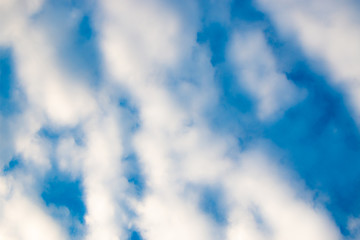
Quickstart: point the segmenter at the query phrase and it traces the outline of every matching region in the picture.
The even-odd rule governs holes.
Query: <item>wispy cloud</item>
[[[270,22],[251,24],[252,18],[246,17],[246,23],[234,17],[236,4],[229,1],[195,2],[109,0],[88,2],[84,4],[69,2],[58,4],[51,1],[17,1],[0,2],[0,45],[12,51],[14,87],[9,90],[9,99],[18,103],[19,111],[0,117],[1,131],[0,162],[3,170],[0,176],[0,239],[131,239],[136,236],[142,239],[222,239],[275,240],[298,239],[335,240],[343,238],[344,232],[333,218],[325,202],[316,197],[316,189],[311,189],[289,163],[293,148],[281,149],[266,131],[280,122],[286,114],[307,99],[307,86],[296,83],[280,65],[274,47],[270,42],[264,26]],[[336,25],[343,20],[349,24],[347,15],[330,23],[331,28],[317,19],[318,4],[303,5],[296,1],[286,8],[270,6],[259,1],[282,34],[296,33],[297,39],[311,58],[318,57],[331,67],[331,78],[343,83],[346,92],[354,93],[356,86],[357,70],[348,67],[342,60],[355,66],[357,61],[352,52],[339,50],[338,41],[351,44],[357,38]],[[52,192],[60,191],[62,179],[76,187],[76,204],[67,206],[67,201],[50,201]],[[357,216],[351,216],[347,229],[355,236],[358,228]],[[230,92],[246,102],[231,102],[225,95]],[[224,127],[218,129],[213,122],[219,119]],[[217,26],[220,31],[209,34],[211,26]],[[49,179],[59,182],[46,189]],[[321,37],[310,31],[326,31]],[[245,104],[251,105],[245,112],[239,106]],[[85,210],[74,211],[74,206],[84,206]],[[223,76],[228,76],[229,85],[224,84]],[[334,33],[344,31],[344,39]],[[328,46],[321,44],[329,36]],[[340,9],[349,10],[344,3]],[[332,4],[328,11],[335,11]],[[217,116],[227,112],[226,117]]]
[[[253,30],[249,31],[244,29],[244,30],[234,33],[234,34],[229,52],[229,57],[234,63],[235,70],[238,75],[239,82],[244,89],[255,99],[257,106],[257,114],[260,119],[263,120],[278,118],[286,110],[293,105],[299,102],[306,94],[304,90],[300,90],[294,83],[287,79],[284,73],[279,72],[278,68],[270,48],[268,46],[261,30]]]
[[[306,53],[310,57],[315,61],[320,60],[320,64],[325,68],[329,75],[329,78],[336,87],[341,89],[346,94],[349,104],[354,108],[354,115],[357,120],[359,119],[359,83],[360,74],[358,66],[360,48],[358,43],[360,38],[359,25],[359,20],[357,16],[357,11],[358,7],[355,2],[351,1],[338,2],[336,1],[278,1],[274,4],[270,5],[264,1],[259,0],[258,3],[269,15],[274,22],[281,33],[288,38],[295,38]]]

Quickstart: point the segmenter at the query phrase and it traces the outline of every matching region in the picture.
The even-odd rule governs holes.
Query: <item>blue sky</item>
[[[354,240],[360,238],[360,87],[360,20],[357,16],[359,5],[354,1],[266,0],[184,1],[160,0],[152,1],[108,0],[100,1],[4,0],[0,5],[0,239],[10,240],[21,239],[109,239],[150,240],[174,239],[279,240]]]

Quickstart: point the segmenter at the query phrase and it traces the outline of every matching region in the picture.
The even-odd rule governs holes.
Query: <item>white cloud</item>
[[[41,7],[41,1],[16,1],[0,9],[0,11],[5,13],[1,22],[5,23],[5,31],[4,35],[0,35],[0,41],[12,48],[17,71],[16,74],[20,85],[24,90],[30,105],[36,111],[43,111],[50,120],[56,124],[65,125],[69,124],[74,125],[88,116],[96,107],[96,105],[88,88],[79,81],[75,79],[59,66],[55,53],[55,50],[45,30],[31,18],[32,14]]]
[[[60,140],[57,146],[56,153],[56,155],[58,159],[58,164],[61,170],[65,172],[70,172],[72,177],[77,177],[81,176],[82,169],[84,157],[84,152],[82,148],[78,145],[73,137],[68,136],[61,139]]]
[[[23,239],[36,240],[55,239],[53,240],[68,239],[64,233],[65,231],[59,225],[59,224],[52,219],[40,204],[31,197],[27,196],[22,189],[23,186],[20,185],[18,179],[1,176],[0,181],[0,235],[3,240],[21,240]]]
[[[179,35],[181,26],[176,12],[164,6],[158,1],[150,2],[138,0],[136,1],[124,1],[120,2],[109,0],[99,2],[100,12],[98,16],[98,20],[101,24],[101,30],[100,35],[101,43],[101,47],[105,55],[105,68],[111,68],[110,72],[116,75],[116,79],[130,82],[134,79],[144,78],[143,74],[159,74],[159,71],[176,63],[178,55],[182,52],[178,46],[184,37]]]
[[[347,239],[359,239],[360,235],[360,218],[350,217],[348,219],[347,229],[348,228],[350,234]]]
[[[146,24],[137,26],[128,31],[124,26],[132,18],[126,19],[128,13],[118,18],[117,7],[110,2],[100,2],[106,10],[102,12],[100,28],[102,52],[105,59],[108,74],[121,85],[127,87],[130,95],[134,98],[139,111],[141,127],[135,135],[134,147],[144,173],[147,188],[143,198],[132,204],[138,216],[134,223],[144,237],[149,240],[158,239],[235,239],[242,238],[251,240],[256,239],[339,239],[339,234],[337,228],[326,214],[294,196],[298,190],[290,184],[282,183],[284,179],[276,176],[279,172],[275,168],[268,168],[261,164],[250,164],[259,158],[255,155],[241,155],[251,167],[245,166],[245,160],[233,159],[226,155],[235,143],[231,137],[220,136],[208,131],[200,113],[189,109],[178,101],[177,91],[171,93],[166,81],[166,75],[162,74],[164,66],[169,68],[168,62],[163,62],[162,54],[169,51],[174,53],[171,63],[177,63],[196,59],[201,66],[197,71],[213,72],[210,66],[200,59],[183,53],[190,53],[195,44],[195,35],[183,36],[180,28],[172,34],[186,39],[193,38],[194,43],[181,45],[166,34],[159,36],[159,42],[145,36],[134,47],[131,42],[131,35],[138,36],[145,27],[147,33],[156,34],[155,29],[167,28],[167,17],[161,20],[149,18]],[[238,57],[242,64],[250,69],[253,74],[257,74],[258,70],[265,71],[265,93],[257,96],[265,113],[264,117],[284,110],[299,100],[299,90],[281,74],[277,72],[273,58],[261,34],[249,34],[249,40],[243,42],[249,44],[254,43],[254,46],[245,47]],[[230,226],[220,227],[199,208],[200,193],[191,189],[189,185],[211,185],[215,184],[223,186],[230,205],[229,220]],[[257,204],[261,210],[260,214],[269,227],[271,234],[261,232],[251,212],[246,206],[252,203]],[[208,97],[200,91],[196,92],[191,90],[195,85],[188,84],[185,88],[187,93],[201,94],[199,98],[191,98],[197,104]],[[168,16],[160,11],[168,11],[162,7],[149,9],[145,16]],[[257,90],[249,78],[249,89],[254,95],[264,87],[257,85]],[[162,45],[161,51],[154,54],[147,48],[158,44]],[[207,86],[212,85],[212,75],[205,82]],[[185,49],[181,54],[172,49]],[[192,68],[185,64],[181,70]],[[138,11],[130,7],[126,12]],[[190,76],[198,76],[196,69]],[[136,61],[140,53],[141,48],[141,61]],[[121,6],[117,6],[120,12],[124,11]],[[258,60],[252,54],[260,55]],[[251,184],[254,188],[249,188],[246,184]],[[172,43],[162,44],[164,40]],[[267,106],[267,101],[273,104]],[[213,99],[218,97],[211,94]],[[256,78],[252,81],[261,81]]]
[[[241,163],[238,169],[233,171],[231,175],[225,179],[225,185],[228,189],[230,210],[228,234],[229,239],[237,239],[241,237],[244,239],[274,239],[279,240],[294,239],[317,239],[332,240],[340,239],[341,236],[336,226],[331,220],[324,210],[314,204],[311,199],[307,198],[305,192],[291,184],[292,180],[285,175],[283,170],[275,165],[270,163],[268,157],[264,156],[261,149],[255,149],[242,154],[241,159]]]
[[[31,170],[29,174],[41,179],[38,173],[43,173],[51,168],[49,142],[38,135],[38,131],[46,124],[52,126],[73,127],[82,122],[88,124],[80,127],[85,131],[86,146],[81,148],[69,140],[61,139],[58,149],[59,164],[62,169],[70,172],[78,178],[80,173],[84,176],[87,210],[86,220],[89,227],[89,239],[99,239],[99,234],[108,239],[118,239],[117,213],[110,212],[116,207],[117,196],[112,196],[120,189],[116,189],[119,169],[116,165],[121,159],[119,137],[116,132],[117,118],[111,115],[108,119],[102,111],[99,117],[96,99],[93,92],[83,82],[76,79],[59,64],[55,52],[54,46],[50,40],[48,32],[33,20],[30,16],[40,5],[30,1],[21,6],[22,2],[14,2],[1,11],[7,12],[7,19],[2,21],[9,29],[1,37],[0,42],[10,45],[14,53],[14,61],[16,65],[16,74],[19,85],[25,93],[27,103],[22,105],[26,110],[17,117],[17,130],[14,126],[13,133],[15,137],[15,154],[19,154],[26,165]],[[55,229],[56,224],[51,221],[51,217],[42,212],[44,207],[30,204],[34,197],[25,198],[20,196],[13,199],[3,198],[4,205],[7,210],[2,218],[3,222],[0,227],[5,227],[7,239],[66,239]],[[33,219],[24,218],[24,224],[20,224],[16,227],[7,225],[16,224],[17,218],[22,216],[22,212]],[[99,210],[100,199],[109,208],[108,213],[102,206]],[[77,153],[81,155],[74,159],[68,160]],[[32,185],[30,192],[37,192]],[[115,189],[109,188],[110,183]],[[14,220],[7,216],[14,216]],[[12,209],[18,208],[19,212]]]
[[[180,197],[170,191],[166,191],[165,193],[159,192],[155,192],[146,196],[144,200],[138,208],[139,219],[138,226],[142,231],[142,234],[145,239],[172,239],[176,240],[187,239],[191,240],[212,239],[220,239],[221,237],[217,232],[217,227],[208,220],[206,215],[201,213],[200,211],[193,202]]]
[[[124,198],[123,192],[126,186],[122,182],[121,168],[120,163],[122,156],[122,145],[118,126],[117,117],[110,116],[97,119],[93,119],[85,129],[87,135],[86,140],[86,155],[84,159],[84,165],[83,172],[85,189],[87,212],[85,217],[89,230],[86,239],[97,239],[101,238],[112,239],[119,239],[122,234],[122,229],[124,226],[122,212],[119,206],[121,198]]]
[[[77,143],[73,134],[61,136],[56,147],[56,164],[63,170],[83,180],[86,209],[85,223],[87,230],[84,239],[121,239],[127,237],[126,229],[132,225],[148,240],[177,239],[272,239],[276,240],[295,239],[339,239],[337,228],[323,210],[314,207],[312,201],[296,197],[304,191],[286,180],[276,165],[271,166],[259,147],[253,152],[240,152],[237,146],[236,136],[218,134],[212,131],[202,113],[218,100],[213,78],[214,73],[207,50],[196,43],[197,24],[187,26],[186,14],[179,13],[171,3],[139,1],[99,1],[95,20],[103,62],[104,77],[102,84],[97,91],[93,90],[82,81],[77,81],[73,74],[59,64],[55,49],[46,30],[29,18],[40,6],[36,0],[25,9],[18,0],[15,4],[2,1],[1,16],[1,22],[8,22],[6,30],[0,37],[0,43],[13,47],[18,81],[28,101],[22,105],[27,109],[19,116],[16,125],[23,126],[13,131],[16,153],[21,155],[29,169],[17,172],[19,179],[13,181],[10,175],[0,178],[0,191],[2,204],[0,232],[9,239],[42,239],[66,239],[65,232],[48,214],[48,209],[39,203],[37,183],[27,183],[28,179],[39,177],[34,169],[39,168],[45,172],[51,167],[49,142],[37,133],[44,125],[66,129],[78,127],[83,134],[82,143]],[[257,32],[235,33],[232,46],[234,62],[243,70],[238,78],[258,103],[258,116],[264,120],[280,114],[300,99],[300,91],[277,70],[275,62],[262,34]],[[127,182],[123,175],[122,159],[127,146],[131,146],[137,155],[146,183],[143,198],[138,199],[127,195]],[[224,191],[227,225],[219,225],[199,207],[201,196],[197,187],[218,185]],[[121,130],[127,124],[119,109],[116,88],[124,88],[139,113],[140,128],[134,133]],[[198,14],[194,5],[185,3],[180,9]],[[133,220],[126,211],[134,211],[137,216]],[[171,88],[172,82],[179,82],[179,88]],[[261,218],[264,224],[260,226],[257,218]],[[127,204],[131,204],[132,209],[124,209]],[[9,183],[15,190],[11,193]]]
[[[280,117],[284,111],[304,98],[305,92],[292,83],[286,76],[277,69],[276,62],[269,46],[268,47],[263,34],[260,30],[245,30],[242,32],[238,31],[233,34],[230,46],[228,52],[229,58],[232,62],[237,75],[240,86],[244,88],[256,102],[257,114],[260,120],[272,120]]]

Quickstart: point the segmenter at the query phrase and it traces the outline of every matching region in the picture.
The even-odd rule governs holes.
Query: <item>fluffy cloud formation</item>
[[[198,34],[204,26],[204,19],[231,25],[230,2],[209,3],[221,9],[221,14],[215,11],[205,18],[202,8],[206,7],[203,3],[188,1],[177,3],[170,1],[117,1],[113,0],[91,1],[86,5],[65,4],[63,13],[59,10],[60,17],[75,16],[73,25],[59,28],[60,33],[71,38],[82,16],[91,15],[89,41],[95,45],[99,64],[91,67],[100,69],[96,84],[83,76],[91,75],[91,70],[85,68],[75,72],[70,66],[73,60],[59,53],[59,47],[68,44],[65,37],[56,42],[52,36],[51,22],[45,13],[58,8],[52,1],[19,1],[2,1],[0,8],[0,23],[4,30],[0,34],[0,44],[12,51],[16,85],[12,91],[12,96],[19,106],[18,112],[8,115],[1,115],[0,121],[10,127],[0,133],[9,139],[6,149],[0,146],[2,173],[0,177],[0,239],[134,239],[138,238],[151,240],[174,239],[282,240],[293,239],[337,240],[342,238],[341,232],[324,205],[314,198],[314,194],[295,173],[281,164],[282,153],[275,145],[259,136],[249,139],[246,126],[239,126],[242,133],[218,130],[214,125],[212,117],[223,113],[218,108],[231,109],[231,104],[223,100],[223,92],[217,78],[220,70],[211,60],[211,47],[198,41]],[[278,67],[275,57],[263,31],[256,27],[251,30],[243,30],[235,24],[230,29],[225,58],[237,84],[255,105],[254,114],[243,114],[244,119],[256,116],[252,121],[269,124],[279,119],[289,109],[305,98],[305,92],[289,79]],[[81,201],[86,209],[83,217],[71,211],[75,197],[63,195],[49,203],[42,193],[50,175],[61,176],[71,182],[80,181],[82,190]],[[83,43],[74,41],[76,54]],[[61,191],[61,177],[56,188],[49,191]],[[355,217],[349,229],[356,229]],[[70,214],[58,214],[65,208]],[[247,144],[238,144],[242,137]],[[68,198],[73,200],[68,202],[59,200]],[[67,202],[58,206],[55,202]],[[69,227],[71,221],[78,223]],[[80,30],[76,34],[85,34]],[[223,125],[230,123],[224,120]]]

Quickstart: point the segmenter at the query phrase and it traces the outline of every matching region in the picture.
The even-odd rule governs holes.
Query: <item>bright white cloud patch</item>
[[[40,1],[0,1],[0,45],[13,51],[14,73],[19,93],[15,99],[21,109],[13,115],[1,116],[0,121],[10,126],[2,135],[9,136],[8,151],[1,149],[0,202],[0,239],[10,240],[23,239],[128,239],[134,229],[146,240],[191,239],[263,240],[267,239],[278,240],[340,240],[342,236],[334,221],[324,207],[314,199],[310,190],[300,184],[300,180],[279,163],[280,153],[266,150],[273,144],[260,144],[262,138],[255,140],[247,139],[244,147],[239,145],[237,132],[222,132],[215,127],[210,118],[217,107],[230,108],[223,101],[221,85],[216,79],[219,70],[211,62],[211,47],[197,42],[197,33],[203,29],[201,4],[190,1],[175,3],[168,1],[99,0],[86,7],[91,8],[91,19],[100,62],[99,84],[94,86],[64,65],[57,49],[61,41],[55,44],[49,30],[38,16],[52,4]],[[237,79],[238,86],[255,102],[257,120],[275,122],[289,109],[305,98],[305,90],[300,89],[278,69],[275,58],[263,32],[258,28],[246,30],[237,29],[229,33],[230,38],[225,47],[225,58]],[[314,29],[303,30],[302,26],[308,19],[301,12],[289,7],[295,13],[289,19],[295,22],[302,42],[331,65],[338,79],[346,79],[345,84],[348,88],[357,78],[356,59],[351,51],[336,50],[336,40],[355,44],[356,34],[347,36],[344,29],[336,26],[327,30],[329,34],[307,41],[312,31],[327,29],[322,23],[310,24]],[[65,206],[48,206],[40,193],[46,184],[46,177],[52,174],[64,174],[71,180],[80,179],[86,211],[81,233],[75,235],[51,209]],[[221,223],[202,206],[204,189],[216,188],[224,219]],[[219,19],[230,25],[230,5],[217,2],[214,6],[221,6],[224,17],[212,12],[210,19]],[[136,180],[127,177],[135,171],[144,180],[140,195],[133,194]],[[131,169],[135,164],[127,164],[130,155],[134,157],[139,169]],[[321,45],[326,36],[332,39],[326,46]],[[10,170],[10,162],[15,160],[21,162]],[[340,21],[349,21],[345,15],[339,14]],[[343,38],[336,36],[337,31],[344,31]],[[55,133],[43,134],[44,129],[49,129]],[[351,226],[355,229],[358,223],[354,220]],[[350,90],[354,97],[357,86]],[[187,19],[189,12],[193,14],[191,20]],[[57,34],[70,34],[70,30]]]

